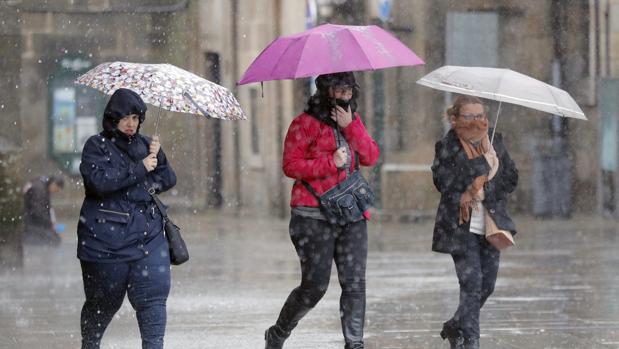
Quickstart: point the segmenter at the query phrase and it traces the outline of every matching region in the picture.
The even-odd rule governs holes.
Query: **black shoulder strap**
[[[156,193],[154,188],[150,188],[148,191],[159,210],[164,220],[167,221],[168,219],[167,212],[163,204],[158,197]]]
[[[316,192],[311,186],[309,183],[303,180],[300,180],[301,182],[310,193],[320,202],[320,197]]]

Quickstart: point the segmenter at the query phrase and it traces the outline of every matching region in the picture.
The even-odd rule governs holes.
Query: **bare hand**
[[[144,158],[142,162],[143,162],[144,166],[148,172],[150,172],[154,170],[156,168],[157,164],[157,159],[156,155],[151,153],[145,158]]]
[[[157,155],[161,147],[160,143],[159,136],[154,136],[153,135],[152,140],[149,146],[149,151],[152,155],[153,154]]]
[[[333,154],[333,159],[337,168],[342,168],[346,166],[347,164],[348,158],[347,151],[346,147],[339,147]]]
[[[345,109],[339,106],[336,106],[336,108],[332,109],[331,114],[331,118],[335,121],[337,122],[340,127],[340,128],[344,128],[348,126],[352,121],[352,113],[349,105],[347,109]]]

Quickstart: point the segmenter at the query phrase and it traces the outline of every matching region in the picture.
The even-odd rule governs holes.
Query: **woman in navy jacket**
[[[104,111],[103,130],[100,134],[90,137],[84,146],[80,168],[84,183],[85,195],[79,218],[77,255],[81,262],[85,296],[81,317],[82,349],[99,348],[102,336],[109,323],[122,304],[126,293],[136,313],[144,348],[162,348],[166,321],[166,302],[170,288],[170,264],[167,241],[163,233],[163,219],[147,190],[154,188],[158,193],[170,190],[176,183],[176,176],[162,151],[157,137],[150,139],[139,134],[140,125],[145,121],[146,105],[136,93],[127,89],[119,89],[111,97]]]

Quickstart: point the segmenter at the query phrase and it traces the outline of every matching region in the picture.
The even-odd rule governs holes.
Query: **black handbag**
[[[164,231],[169,244],[169,252],[171,264],[178,265],[185,263],[190,258],[186,244],[181,235],[180,228],[172,222],[172,220],[168,217],[167,212],[163,204],[160,200],[155,192],[154,188],[150,188],[148,192],[152,197],[162,216],[164,221]]]
[[[363,213],[373,205],[375,199],[375,195],[369,184],[361,174],[357,161],[356,170],[348,175],[346,179],[325,192],[321,195],[318,195],[308,182],[302,180],[302,183],[310,193],[317,198],[321,212],[331,224],[345,225],[349,223],[360,221],[364,218]]]

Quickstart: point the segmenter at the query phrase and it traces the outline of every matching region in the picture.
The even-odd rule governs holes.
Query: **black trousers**
[[[445,325],[453,329],[460,330],[465,338],[479,338],[480,334],[480,326],[479,322],[480,310],[489,296],[493,293],[497,277],[499,266],[500,252],[486,241],[485,236],[469,233],[466,237],[466,247],[463,253],[452,255],[460,287],[460,296],[459,305],[454,315]]]
[[[333,260],[336,264],[339,282],[342,291],[340,299],[340,313],[343,333],[347,348],[363,348],[363,333],[365,313],[365,279],[367,252],[367,226],[365,220],[349,224],[345,226],[334,225],[325,221],[293,215],[290,222],[290,236],[300,260],[302,275],[301,284],[291,292],[282,309],[276,325],[285,335],[289,334],[303,316],[319,302],[326,292],[329,284]]]

